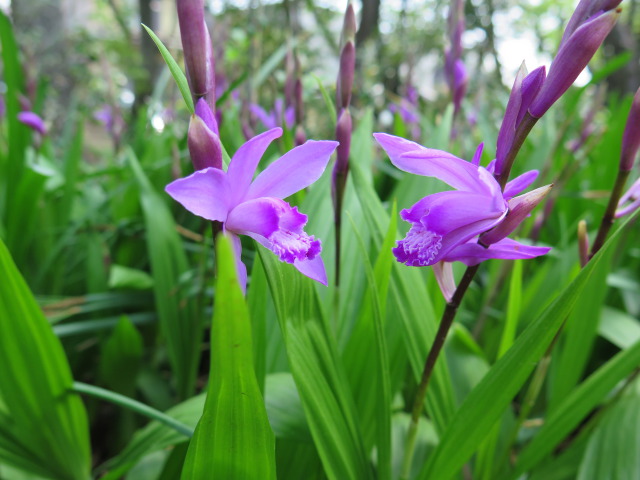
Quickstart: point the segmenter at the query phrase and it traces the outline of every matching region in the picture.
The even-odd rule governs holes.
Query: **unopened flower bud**
[[[337,153],[337,158],[335,167],[335,171],[345,173],[348,171],[348,164],[352,131],[352,121],[349,109],[345,109],[341,113],[336,126],[336,139],[339,143],[336,151]]]
[[[487,246],[496,243],[505,238],[515,230],[521,223],[549,192],[552,188],[552,184],[534,190],[522,195],[513,198],[508,201],[509,210],[507,215],[501,223],[491,230],[485,233],[480,236],[480,243]]]
[[[339,74],[337,84],[337,98],[338,108],[341,109],[347,108],[350,104],[353,83],[355,71],[355,62],[356,56],[354,42],[347,42],[344,46],[340,58],[340,63]]]
[[[190,88],[195,101],[204,96],[212,109],[215,104],[215,65],[211,40],[204,16],[204,0],[177,0],[177,7],[181,38],[184,52],[185,64]]]
[[[635,159],[640,148],[640,89],[638,89],[634,97],[630,111],[627,120],[623,136],[621,153],[620,170],[624,171],[628,171],[632,169]]]
[[[536,118],[540,118],[567,90],[586,66],[615,24],[620,14],[620,8],[603,13],[598,13],[594,15],[581,25],[562,43],[558,52],[550,67],[549,73],[543,84],[541,89],[529,109],[529,113]]]
[[[357,25],[355,13],[352,3],[349,0],[345,14],[341,36],[341,44],[343,45],[349,42],[355,43],[356,32],[357,30]]]
[[[222,149],[220,140],[217,131],[217,123],[213,114],[204,100],[200,99],[196,106],[196,112],[191,118],[188,133],[188,146],[192,161],[195,170],[201,170],[209,167],[222,168]]]
[[[304,129],[301,124],[298,124],[295,131],[295,137],[294,135],[295,145],[298,146],[304,144],[306,141],[306,135]]]

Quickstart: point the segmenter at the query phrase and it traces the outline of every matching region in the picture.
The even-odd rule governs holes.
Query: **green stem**
[[[80,382],[73,382],[71,390],[75,392],[89,395],[104,400],[133,411],[154,420],[156,420],[184,435],[189,438],[193,436],[194,430],[190,427],[171,417],[162,412],[129,397],[98,387]]]
[[[467,268],[450,302],[448,302],[442,316],[440,324],[425,363],[420,384],[413,403],[412,415],[406,442],[402,469],[400,478],[404,480],[409,478],[412,460],[414,455],[417,430],[426,395],[428,385],[431,377],[438,357],[444,345],[449,330],[452,324],[462,299],[475,275],[480,265],[476,265]]]
[[[597,235],[590,252],[589,259],[591,259],[599,250],[604,244],[608,234],[615,220],[615,212],[617,208],[619,200],[622,195],[630,171],[626,170],[619,170],[615,183],[610,195],[608,204],[602,219]]]

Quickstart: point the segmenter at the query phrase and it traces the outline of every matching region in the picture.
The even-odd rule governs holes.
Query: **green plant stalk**
[[[596,238],[592,246],[589,256],[590,260],[600,249],[604,244],[615,219],[615,212],[616,210],[625,185],[630,172],[629,170],[619,170],[617,176],[615,183],[610,195],[608,204],[602,219],[600,225]]]
[[[74,382],[72,386],[71,390],[77,393],[82,393],[104,400],[133,411],[149,418],[157,421],[173,429],[189,438],[193,436],[194,430],[190,427],[169,416],[162,412],[131,398],[105,389],[81,382]]]
[[[412,415],[406,442],[400,479],[407,480],[409,477],[415,446],[418,425],[425,399],[428,385],[438,357],[444,345],[449,330],[452,324],[460,304],[479,267],[479,264],[467,268],[450,302],[448,302],[443,313],[442,318],[431,348],[427,357],[422,375],[421,381],[416,394],[412,410]]]

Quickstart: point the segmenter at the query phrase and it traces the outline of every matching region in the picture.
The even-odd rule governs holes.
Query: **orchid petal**
[[[238,233],[255,233],[264,237],[269,237],[272,233],[278,229],[280,206],[275,202],[282,202],[276,199],[264,197],[247,201],[240,204],[235,207],[230,211],[226,221],[225,226],[228,230]]]
[[[456,189],[471,192],[497,192],[500,188],[496,181],[489,175],[484,175],[480,173],[484,169],[444,151],[426,148],[402,138],[377,132],[374,137],[390,157],[392,163],[398,168],[409,173],[438,178]]]
[[[373,135],[380,146],[384,149],[388,156],[392,159],[400,156],[401,154],[413,151],[425,149],[417,143],[396,136],[383,133],[374,133]]]
[[[484,142],[483,142],[478,145],[478,146],[475,153],[471,163],[477,167],[480,165],[484,144]]]
[[[537,178],[539,174],[539,170],[530,170],[517,177],[506,184],[504,192],[504,196],[508,199],[518,194],[523,191],[533,183]]]
[[[437,282],[447,302],[451,302],[456,289],[455,281],[453,274],[452,263],[442,261],[432,265],[432,266]]]
[[[459,261],[469,266],[474,266],[486,260],[494,258],[503,259],[528,259],[537,257],[547,253],[552,249],[548,247],[528,246],[511,239],[506,238],[486,248],[473,241],[458,246],[451,251],[445,256],[445,260],[450,262]]]
[[[333,141],[310,141],[291,150],[266,168],[255,180],[248,189],[247,198],[267,197],[285,198],[315,182],[323,173],[338,143]]]
[[[233,198],[231,204],[233,205],[239,203],[244,197],[249,188],[258,164],[261,158],[273,140],[281,136],[282,132],[282,128],[275,128],[254,137],[241,146],[234,155],[230,162],[227,174],[229,183],[232,187],[232,192]]]
[[[320,255],[318,255],[312,259],[301,260],[295,260],[293,264],[296,269],[306,276],[326,286],[328,285],[327,277],[324,263]]]
[[[165,191],[188,210],[194,214],[208,220],[225,222],[228,211],[229,187],[225,173],[219,169],[210,167],[198,171],[187,177],[173,181],[165,187]]]

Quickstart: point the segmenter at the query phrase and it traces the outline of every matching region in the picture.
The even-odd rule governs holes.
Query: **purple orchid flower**
[[[284,125],[288,130],[292,127],[295,120],[295,110],[293,106],[284,108],[284,103],[282,99],[279,98],[274,101],[274,108],[269,112],[265,111],[262,107],[256,104],[251,104],[249,108],[252,114],[254,114],[267,129],[271,129],[280,127]]]
[[[374,136],[396,167],[407,172],[440,179],[455,189],[426,196],[411,207],[401,211],[401,218],[410,223],[411,227],[405,238],[399,241],[393,251],[398,261],[410,266],[433,266],[444,296],[450,301],[452,293],[451,286],[453,278],[449,266],[436,264],[459,261],[471,266],[492,258],[510,259],[535,257],[547,253],[549,248],[528,246],[506,238],[548,191],[544,189],[515,198],[538,177],[535,171],[525,173],[508,183],[503,191],[488,169],[479,165],[483,144],[479,146],[471,163],[446,152],[427,148],[405,139],[378,132]],[[478,244],[477,239],[479,235],[493,229],[500,229],[489,241]],[[518,215],[508,215],[511,206],[518,208]]]
[[[29,111],[23,111],[17,114],[18,121],[29,127],[33,130],[37,132],[41,135],[46,135],[47,131],[45,124],[42,118],[37,114],[33,112]]]
[[[255,172],[260,159],[272,141],[282,135],[282,128],[275,128],[253,138],[240,147],[231,160],[227,172],[211,167],[200,170],[185,178],[176,180],[165,187],[168,194],[191,212],[208,220],[222,222],[223,230],[231,234],[234,246],[237,268],[241,286],[246,289],[246,268],[241,259],[241,244],[238,235],[247,235],[275,253],[281,261],[293,264],[301,273],[327,286],[327,278],[323,262],[320,256],[321,242],[303,231],[308,218],[282,199],[312,184],[322,175],[331,156],[338,144],[333,141],[310,141],[293,149],[270,165],[252,181]]]

